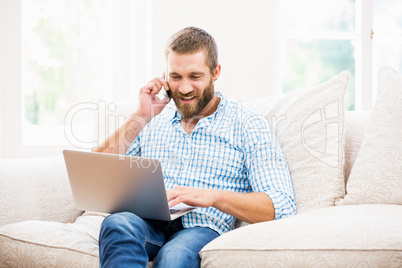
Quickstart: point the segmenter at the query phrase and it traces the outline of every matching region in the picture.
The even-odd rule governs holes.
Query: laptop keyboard
[[[174,214],[180,211],[181,210],[176,209],[172,209],[171,207],[170,212],[170,214]]]

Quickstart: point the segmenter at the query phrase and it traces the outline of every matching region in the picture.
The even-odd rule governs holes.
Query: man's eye
[[[202,77],[200,76],[193,76],[190,78],[194,79],[198,79]]]

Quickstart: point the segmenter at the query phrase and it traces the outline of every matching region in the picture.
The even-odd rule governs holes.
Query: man
[[[138,267],[146,267],[149,260],[153,260],[154,267],[199,267],[200,261],[198,254],[202,247],[220,235],[234,228],[236,218],[251,223],[280,219],[295,213],[295,205],[289,172],[281,149],[274,136],[270,131],[266,120],[243,107],[238,103],[227,99],[220,93],[214,91],[214,84],[221,72],[221,66],[218,61],[216,44],[212,36],[198,28],[190,27],[182,30],[172,36],[168,42],[165,51],[167,69],[163,77],[153,79],[140,90],[138,110],[126,121],[124,125],[95,150],[99,152],[121,153],[161,159],[169,206],[173,206],[181,202],[198,208],[174,221],[168,222],[143,219],[131,213],[116,213],[106,218],[102,224],[99,242],[100,252],[100,265],[107,267],[117,266]],[[157,96],[162,88],[170,89],[175,107]]]

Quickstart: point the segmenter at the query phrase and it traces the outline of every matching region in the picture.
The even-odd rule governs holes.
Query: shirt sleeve
[[[126,155],[137,156],[141,156],[140,138],[140,137],[141,132],[134,140],[127,150]]]
[[[273,203],[275,211],[275,219],[281,219],[295,214],[296,207],[291,179],[287,163],[282,150],[274,135],[270,130],[268,122],[264,117],[255,115],[246,120],[243,135],[243,146],[245,154],[245,158],[249,182],[254,192],[264,192],[269,196]]]

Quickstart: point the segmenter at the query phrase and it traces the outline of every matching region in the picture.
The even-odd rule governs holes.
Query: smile
[[[189,102],[190,102],[195,99],[195,96],[191,96],[193,97],[182,97],[180,98],[182,102],[186,103]]]

